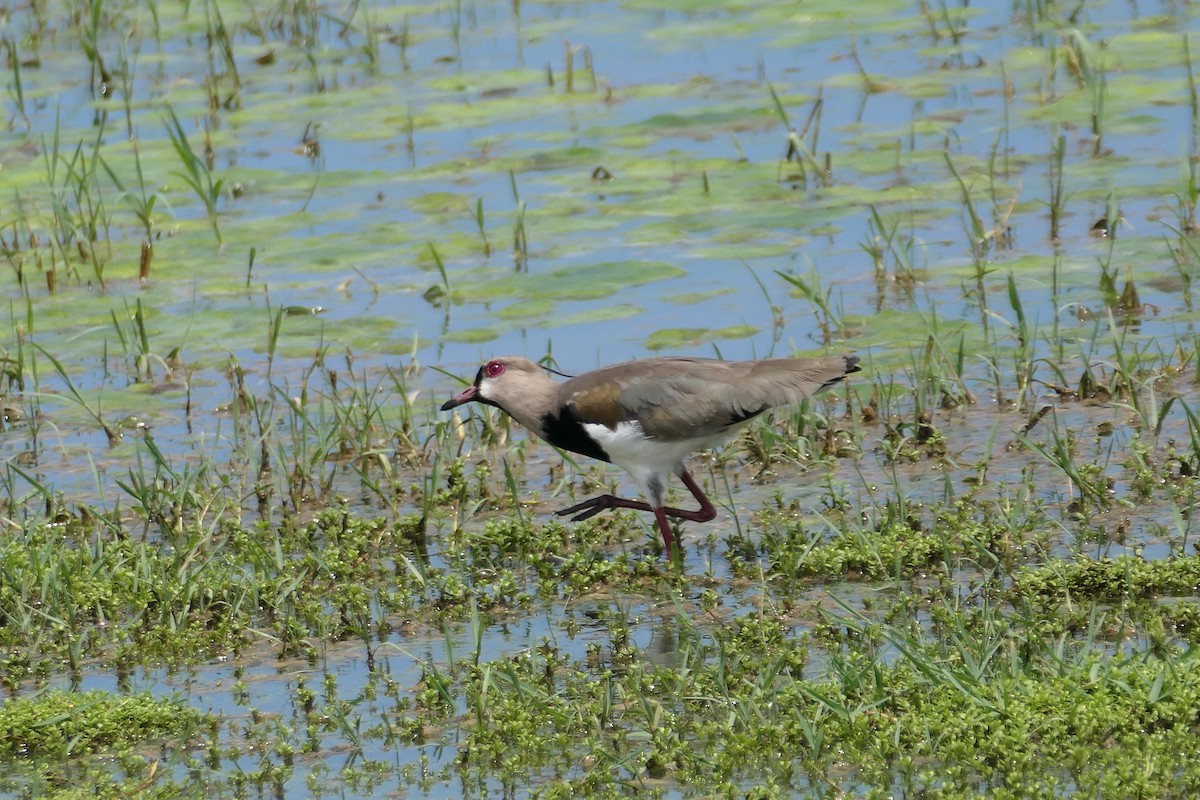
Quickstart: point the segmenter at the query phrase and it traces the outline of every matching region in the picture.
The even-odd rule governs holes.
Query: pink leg
[[[665,508],[659,508],[654,509],[655,516],[661,533],[668,558],[673,559],[673,536],[669,520]]]
[[[700,505],[700,510],[691,513],[695,515],[685,517],[693,521],[702,522],[710,521],[716,517],[716,509],[686,469],[681,469],[679,473],[680,478]]]
[[[568,508],[555,512],[560,516],[573,515],[570,520],[577,521],[588,519],[605,510],[620,508],[654,512],[669,553],[673,539],[667,517],[672,517],[697,522],[706,522],[715,518],[716,514],[715,508],[686,469],[681,469],[678,475],[700,505],[699,509],[695,511],[662,506],[656,507],[646,502],[621,498],[611,494],[607,494],[588,499]]]

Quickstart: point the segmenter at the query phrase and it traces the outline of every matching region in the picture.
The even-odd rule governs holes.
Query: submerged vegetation
[[[1192,6],[1016,3],[1000,8],[874,0],[856,6],[851,27],[844,4],[625,4],[156,3],[51,1],[0,8],[6,134],[0,143],[0,289],[8,300],[8,333],[0,342],[0,797],[665,796],[1188,797],[1200,794],[1200,536],[1200,344],[1194,313],[1200,120]],[[571,372],[659,350],[740,357],[856,351],[865,371],[808,406],[778,411],[721,452],[696,456],[691,469],[722,508],[717,522],[682,525],[683,568],[667,564],[649,515],[618,511],[566,525],[549,513],[602,490],[629,491],[619,476],[528,439],[493,408],[440,416],[435,409],[484,354],[518,352]]]

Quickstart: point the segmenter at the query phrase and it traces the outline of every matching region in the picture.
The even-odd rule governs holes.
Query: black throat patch
[[[560,414],[548,413],[542,417],[542,430],[545,440],[558,448],[590,457],[606,462],[610,462],[610,457],[596,441],[589,436],[582,423],[570,406],[563,409]]]

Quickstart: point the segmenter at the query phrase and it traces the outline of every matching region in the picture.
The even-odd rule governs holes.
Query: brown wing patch
[[[609,380],[582,390],[573,395],[570,402],[574,405],[576,414],[582,421],[602,424],[611,429],[615,430],[618,424],[624,420],[625,414],[620,401],[621,387],[618,382]]]

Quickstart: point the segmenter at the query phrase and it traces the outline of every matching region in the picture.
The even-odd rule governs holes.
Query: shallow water
[[[1066,62],[1072,33],[1022,19],[1023,3],[950,10],[963,32],[960,44],[930,36],[928,21],[910,4],[742,4],[732,12],[703,3],[578,3],[521,3],[519,24],[509,4],[375,4],[367,8],[379,47],[373,66],[359,27],[343,36],[332,6],[292,18],[284,9],[222,6],[241,80],[240,108],[208,110],[202,80],[211,71],[202,8],[159,7],[159,37],[145,7],[113,5],[99,44],[111,69],[133,73],[128,116],[119,79],[108,99],[93,99],[78,34],[63,7],[49,5],[44,28],[28,6],[0,13],[7,35],[40,63],[22,68],[23,114],[9,66],[6,107],[12,130],[0,140],[0,225],[13,269],[0,273],[0,289],[11,302],[5,349],[25,366],[28,386],[8,396],[27,416],[0,434],[13,518],[39,514],[47,493],[107,510],[132,506],[115,482],[145,465],[144,427],[175,466],[236,461],[248,476],[236,411],[235,361],[251,394],[274,401],[283,428],[288,397],[329,395],[326,369],[384,390],[382,405],[399,406],[405,392],[386,382],[385,369],[423,364],[406,382],[425,439],[439,404],[457,385],[431,365],[468,379],[490,354],[552,355],[570,373],[655,352],[746,358],[825,350],[859,352],[877,374],[905,383],[935,320],[948,350],[968,342],[964,377],[980,404],[940,416],[956,466],[894,468],[874,450],[830,479],[869,507],[871,486],[895,486],[919,503],[972,475],[999,414],[1002,448],[1030,414],[995,403],[990,357],[1016,350],[1015,336],[986,348],[980,327],[1015,325],[1005,286],[1011,273],[1042,356],[1061,357],[1074,381],[1086,364],[1111,360],[1114,334],[1163,354],[1196,334],[1190,291],[1170,256],[1183,168],[1196,143],[1183,62],[1183,36],[1196,28],[1195,7],[1166,3],[1087,6],[1078,24],[1106,78],[1102,158],[1093,155],[1089,98]],[[151,192],[161,192],[150,282],[137,285],[138,226],[127,205],[101,175],[112,221],[104,284],[80,261],[50,295],[33,257],[54,234],[43,156],[57,132],[66,151],[95,142],[100,119],[103,158],[131,182],[134,131]],[[361,644],[323,644],[320,664],[278,664],[265,652],[179,674],[141,668],[120,688],[180,693],[196,706],[237,719],[252,706],[303,727],[291,700],[297,675],[336,676],[338,696],[358,698],[371,680]],[[585,660],[589,643],[608,641],[604,623],[568,635],[563,618],[618,605],[645,657],[672,661],[674,610],[664,598],[629,597],[535,608],[527,617],[485,629],[480,657],[501,661],[551,640],[571,659]],[[210,129],[216,174],[245,192],[219,198],[219,246],[163,132],[164,103],[174,107],[195,149]],[[378,667],[405,687],[418,683],[424,665],[473,648],[469,626],[454,624],[445,632],[391,637],[379,647]],[[345,753],[326,736],[320,752],[296,768],[278,795],[364,797],[414,791],[402,778],[369,789],[337,782]],[[747,470],[736,477],[738,523],[775,495],[815,507],[824,479],[781,465],[777,481],[755,487]],[[787,133],[772,104],[772,86],[797,129],[821,96],[817,161],[832,166],[827,186],[811,168],[784,161]],[[411,766],[424,754],[435,772],[456,758],[453,726],[420,747],[369,742],[358,759]],[[1008,224],[1012,244],[973,262],[961,190],[948,169],[948,154],[986,225]],[[1117,425],[1116,453],[1128,444],[1129,411],[1087,407],[1060,412],[1102,462],[1110,443],[1090,433],[1103,420]],[[1111,332],[1100,264],[1136,282],[1146,312]],[[1160,531],[1174,525],[1173,508],[1135,515],[1132,538],[1096,550],[1167,555]],[[863,246],[878,243],[871,208],[896,229],[914,275],[900,275],[893,253],[880,273]],[[113,446],[30,341],[60,360],[72,384],[110,420],[126,420],[124,442]],[[557,455],[535,447],[520,486],[543,497],[542,513],[566,503],[546,476]],[[824,288],[840,324],[826,343],[817,311],[775,273],[792,272]],[[1059,242],[1048,240],[1053,146],[1065,136],[1063,225]],[[133,306],[143,304],[149,353],[162,359],[179,346],[181,366],[139,375]],[[1029,458],[997,456],[990,473],[999,490],[1020,483]],[[1089,235],[1111,197],[1123,220],[1114,242]],[[718,589],[730,615],[753,606],[757,593],[727,582]],[[514,257],[515,187],[526,209],[527,262]],[[1056,476],[1038,484],[1040,500],[1066,507],[1070,487]],[[82,675],[82,688],[118,688],[115,675],[103,664]],[[359,499],[357,475],[342,468],[331,493]],[[686,530],[700,544],[734,527],[725,511],[709,530]],[[322,310],[285,316],[275,345],[268,332],[280,307]],[[444,285],[429,247],[444,259],[446,298],[427,300],[429,287]],[[687,570],[702,572],[713,549],[692,549]],[[234,670],[252,687],[250,702],[233,699]],[[306,126],[314,125],[320,152],[300,153]],[[369,724],[388,713],[381,705],[355,704]],[[566,42],[573,50],[574,92],[566,93]],[[490,255],[475,223],[481,200]],[[1163,430],[1185,438],[1178,414]],[[468,440],[472,460],[490,452]],[[420,511],[411,497],[392,511]],[[310,783],[317,762],[330,772]],[[592,178],[602,165],[614,180]]]

